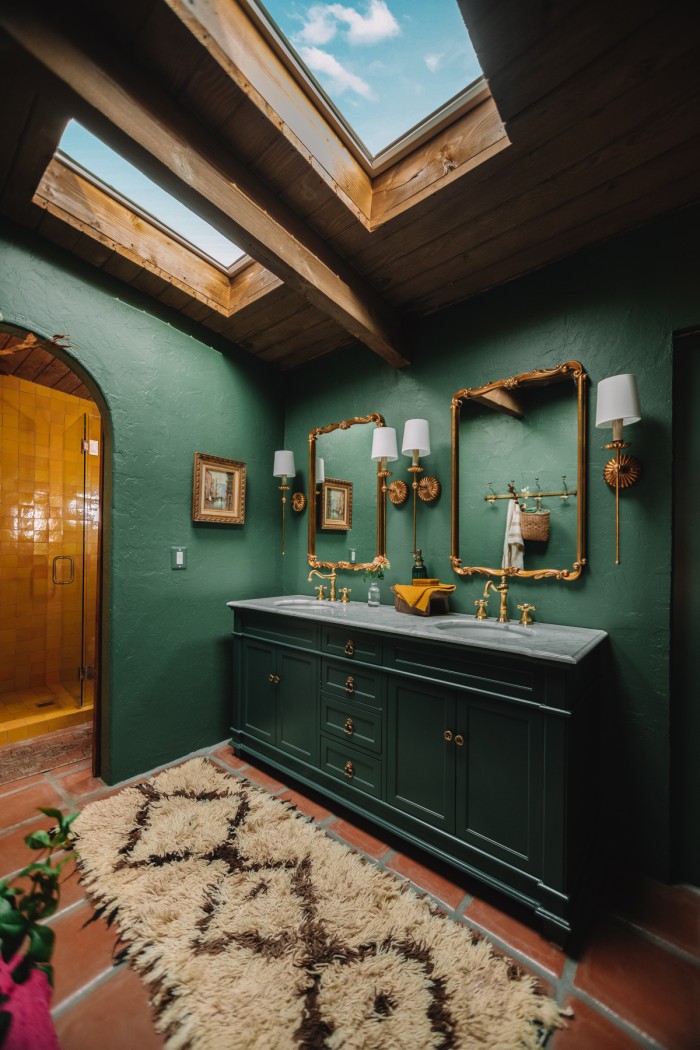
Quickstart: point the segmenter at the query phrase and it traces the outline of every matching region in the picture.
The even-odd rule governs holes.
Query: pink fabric
[[[61,1050],[50,1015],[51,988],[45,974],[34,969],[25,983],[18,985],[10,977],[10,967],[16,963],[16,958],[9,966],[0,959],[0,993],[11,996],[9,1002],[3,1003],[0,1009],[11,1014],[12,1019],[6,1040],[2,1045],[2,1050]]]

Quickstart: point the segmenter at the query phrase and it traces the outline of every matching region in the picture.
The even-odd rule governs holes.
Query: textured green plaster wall
[[[277,494],[271,479],[272,451],[282,443],[283,415],[278,376],[226,343],[217,344],[215,337],[115,280],[7,224],[0,228],[0,310],[6,319],[44,335],[67,333],[75,348],[70,354],[98,385],[108,409],[111,505],[106,506],[108,549],[103,727],[103,776],[112,783],[227,737],[230,722],[231,614],[224,604],[232,598],[279,592],[281,586]],[[197,451],[244,460],[248,470],[245,526],[194,525],[191,519],[193,453]],[[171,570],[170,547],[188,546],[188,570]]]
[[[416,416],[429,418],[433,451],[423,466],[443,481],[443,496],[435,505],[419,505],[418,537],[430,574],[458,585],[451,606],[457,611],[474,612],[473,601],[482,594],[483,579],[456,578],[450,567],[450,398],[456,389],[572,359],[581,359],[590,377],[588,566],[579,582],[525,581],[513,583],[509,602],[535,601],[541,621],[599,628],[610,632],[611,678],[599,713],[606,795],[605,810],[612,838],[639,856],[646,870],[663,877],[668,874],[670,753],[669,666],[669,613],[671,557],[671,490],[672,332],[700,322],[698,242],[700,210],[690,209],[424,320],[414,330],[417,348],[413,367],[394,372],[363,347],[330,357],[290,376],[287,391],[286,444],[303,464],[310,427],[377,410],[401,433],[405,419]],[[614,495],[601,478],[608,454],[601,448],[611,432],[595,430],[595,383],[606,376],[629,371],[637,374],[644,420],[624,433],[644,463],[645,477],[621,499],[621,566],[614,565]],[[387,505],[387,552],[393,566],[383,584],[383,602],[391,602],[390,583],[409,581],[412,524],[410,503],[400,510]],[[285,593],[312,591],[306,577],[306,517],[294,516],[288,532],[283,581]],[[507,455],[481,463],[482,482],[513,477]],[[404,457],[393,466],[395,476],[410,481]],[[364,597],[367,585],[354,578],[352,598]]]

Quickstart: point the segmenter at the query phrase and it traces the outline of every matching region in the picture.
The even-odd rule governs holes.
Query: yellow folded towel
[[[431,596],[435,593],[451,593],[456,589],[456,585],[407,585],[400,585],[396,584],[393,589],[407,604],[423,612],[427,612]]]
[[[413,578],[412,582],[414,586],[431,586],[435,587],[440,586],[440,580],[437,578]]]

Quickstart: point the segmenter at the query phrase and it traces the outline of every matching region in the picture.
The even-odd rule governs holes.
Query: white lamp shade
[[[316,457],[316,483],[320,484],[325,481],[325,468],[324,459],[320,457]]]
[[[429,425],[428,421],[424,419],[411,419],[406,421],[404,428],[402,447],[403,454],[412,455],[415,449],[420,457],[430,455],[430,448]]]
[[[601,380],[597,388],[596,428],[611,428],[615,420],[622,420],[623,426],[637,422],[642,418],[635,374],[622,374]]]
[[[276,450],[274,457],[274,461],[273,476],[277,477],[286,476],[291,477],[295,476],[295,472],[294,456],[293,452],[288,450]]]
[[[398,457],[396,435],[396,429],[388,427],[376,427],[373,433],[371,459],[378,462],[384,458],[388,461],[396,461]]]

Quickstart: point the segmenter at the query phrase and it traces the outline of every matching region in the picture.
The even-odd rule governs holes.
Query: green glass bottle
[[[426,579],[428,575],[427,570],[423,562],[422,555],[422,551],[419,549],[414,552],[414,563],[412,573],[412,580],[417,580]]]

